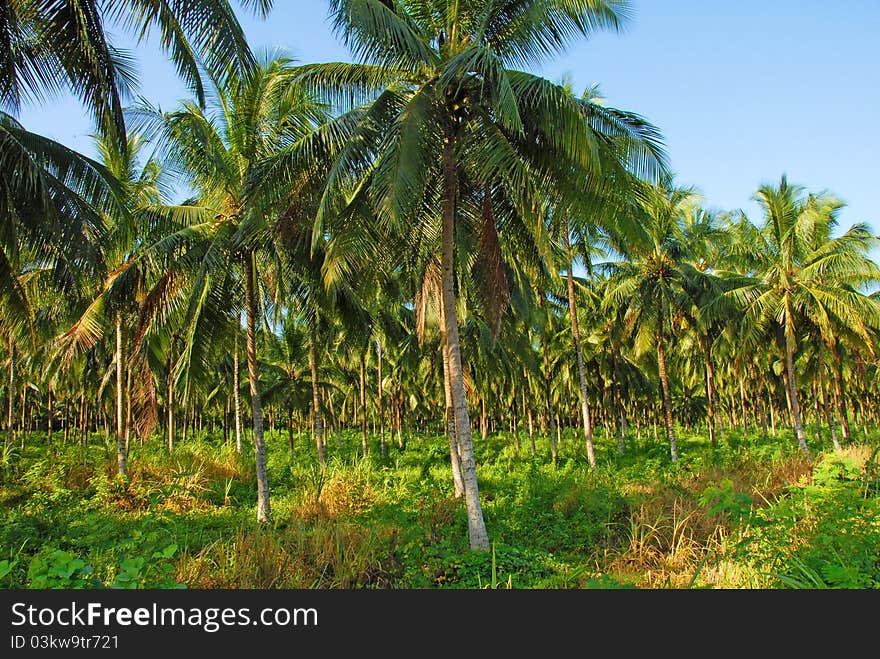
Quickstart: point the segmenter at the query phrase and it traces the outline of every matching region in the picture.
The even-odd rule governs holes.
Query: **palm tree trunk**
[[[83,430],[84,434],[84,444],[88,444],[90,440],[91,430],[92,414],[93,412],[89,400],[85,398],[85,406]]]
[[[401,450],[405,450],[405,439],[403,431],[403,400],[399,395],[395,397],[395,406],[396,428],[398,444],[398,448]]]
[[[788,417],[788,425],[794,430],[794,419],[792,411],[792,406],[788,370],[783,371],[784,379],[784,390],[786,401],[786,405],[785,409]]]
[[[730,428],[731,432],[736,426],[738,422],[736,418],[736,408],[735,401],[732,389],[731,388],[728,392],[728,412]]]
[[[832,358],[833,364],[835,389],[838,412],[840,418],[843,443],[849,443],[851,436],[850,425],[845,400],[845,382],[843,376],[843,365],[840,353],[835,344],[831,345]]]
[[[329,436],[335,433],[337,450],[342,450],[341,435],[338,428],[338,417],[333,402],[333,397],[327,391],[325,387],[321,387],[321,391],[322,409],[328,409],[329,413],[329,419],[325,419],[322,415],[322,421],[327,431],[322,437],[325,453],[326,454],[327,441]],[[323,405],[323,401],[326,401],[326,406]]]
[[[518,453],[521,447],[520,441],[519,430],[518,405],[516,388],[514,385],[513,389],[510,409],[511,411],[511,432],[513,436],[516,448]]]
[[[708,427],[710,442],[713,447],[717,446],[715,415],[715,393],[714,372],[710,352],[704,336],[699,336],[699,345],[703,354],[705,364],[706,376],[707,404]]]
[[[257,522],[267,522],[271,521],[270,499],[263,428],[263,420],[256,349],[256,322],[255,265],[252,253],[246,253],[243,259],[243,265],[245,273],[245,301],[247,330],[246,335],[246,357],[252,404],[252,419],[258,496],[257,501]]]
[[[224,402],[224,407],[222,416],[221,427],[225,446],[227,450],[231,447],[229,429],[229,417],[231,409],[231,405],[229,397],[227,395]]]
[[[659,441],[658,428],[657,419],[659,415],[656,409],[656,404],[652,408],[652,415],[651,413],[653,427],[653,431],[655,442]]]
[[[658,366],[659,376],[661,381],[664,418],[668,441],[670,442],[671,459],[674,464],[678,459],[678,455],[673,422],[673,417],[670,392],[665,355],[664,334],[663,330],[664,322],[662,303],[658,305],[658,319],[657,344]]]
[[[365,363],[366,357],[365,351],[360,354],[359,363],[360,370],[359,375],[360,411],[360,419],[362,439],[361,445],[363,458],[366,458],[368,454],[368,439],[366,409],[366,367]]]
[[[9,367],[8,365],[8,399],[6,445],[7,452],[12,445],[14,440],[13,415],[14,403],[15,377],[14,359],[15,355],[15,348],[13,338],[10,332],[8,339]]]
[[[125,398],[125,415],[124,426],[126,458],[127,458],[130,450],[130,444],[132,424],[132,402],[131,398],[132,376],[131,370],[127,369],[126,376],[125,390],[124,394]],[[141,434],[141,445],[143,445],[144,438]]]
[[[623,456],[625,452],[625,439],[627,431],[627,424],[624,407],[622,401],[621,386],[617,374],[617,360],[615,351],[612,347],[611,354],[612,402],[618,418],[617,424],[618,436],[618,451],[619,455]]]
[[[760,379],[756,384],[756,390],[753,394],[753,404],[758,413],[762,429],[762,433],[765,438],[768,437],[768,424],[766,410],[759,390],[762,388],[763,384]]]
[[[777,434],[775,416],[775,411],[772,396],[768,385],[767,390],[767,395],[769,412],[772,436],[775,438]]]
[[[819,388],[817,382],[813,381],[811,386],[813,398],[813,414],[817,443],[821,446],[823,440],[820,416]]]
[[[627,434],[628,428],[624,407],[620,400],[620,395],[617,391],[616,396],[617,400],[616,404],[618,412],[618,454],[622,456],[625,454],[625,439]]]
[[[746,399],[744,381],[744,377],[740,375],[739,380],[740,399],[742,419],[743,435],[744,439],[748,439],[748,421],[746,403]]]
[[[444,186],[442,215],[441,250],[442,301],[448,362],[448,372],[461,464],[462,480],[465,491],[470,547],[477,551],[488,551],[490,546],[480,500],[470,422],[464,385],[454,283],[455,226],[457,211],[458,175],[456,168],[454,135],[447,133],[443,150],[443,164]]]
[[[792,327],[786,326],[785,331],[786,363],[786,368],[790,407],[795,433],[800,447],[809,460],[810,453],[803,430],[801,419],[800,408],[797,395],[796,384],[796,376],[794,368],[794,339]],[[789,324],[792,317],[791,313],[790,302],[786,301],[786,313]]]
[[[80,437],[80,442],[83,446],[87,445],[87,436],[85,430],[85,405],[86,407],[84,391],[81,388],[79,399],[78,428],[77,427]]]
[[[563,239],[567,257],[567,276],[570,319],[578,372],[579,384],[578,390],[580,406],[583,419],[583,426],[589,463],[592,467],[596,467],[596,460],[592,432],[592,425],[588,400],[586,378],[578,323],[574,281],[573,276],[573,256],[569,236],[567,220],[563,220]]]
[[[20,448],[23,452],[26,432],[27,393],[26,382],[22,389],[21,410],[21,415],[19,427],[19,434]]]
[[[444,421],[450,447],[450,457],[454,488],[455,499],[461,498],[466,493],[462,477],[461,462],[461,453],[458,441],[455,415],[452,396],[451,381],[449,374],[449,360],[446,336],[446,326],[442,300],[439,305],[440,325],[440,331],[442,344],[445,406],[445,412]],[[485,417],[485,401],[483,401],[482,410]]]
[[[47,444],[51,449],[53,446],[52,432],[53,430],[52,426],[53,420],[52,393],[51,385],[47,389]]]
[[[377,404],[380,435],[380,451],[383,459],[387,457],[387,447],[385,435],[385,427],[384,404],[383,395],[384,391],[383,380],[383,352],[381,340],[377,340],[377,374],[378,380],[377,384],[378,390],[378,399]]]
[[[312,384],[312,396],[313,430],[317,451],[319,467],[324,468],[326,464],[326,447],[323,436],[323,422],[318,383],[317,356],[317,332],[313,323],[310,330],[309,353],[309,361]]]
[[[533,414],[531,406],[528,404],[527,399],[526,390],[528,388],[528,376],[526,376],[526,382],[522,390],[522,399],[523,407],[527,416],[528,427],[530,443],[531,454],[536,456],[536,446],[534,434],[534,429]]]
[[[288,402],[287,415],[287,427],[289,444],[289,448],[292,454],[295,448],[295,444],[293,426],[293,410],[292,405]]]
[[[242,415],[240,395],[239,364],[239,333],[241,325],[241,319],[239,314],[235,329],[233,363],[233,393],[234,403],[236,451],[240,454],[242,451]]]
[[[185,388],[181,408],[181,421],[182,419],[181,427],[182,431],[181,436],[181,440],[182,444],[186,444],[189,426],[190,426],[190,415],[191,411],[188,404],[188,400],[189,396],[187,391]]]
[[[127,477],[127,452],[124,422],[125,361],[125,352],[121,313],[117,310],[115,318],[116,346],[116,423],[117,445],[117,462],[118,474],[123,478]]]
[[[546,332],[542,329],[543,376],[544,374],[544,399],[545,419],[549,419],[551,415],[551,380],[549,360],[549,347]],[[552,432],[548,433],[552,460],[555,465],[558,455],[558,446],[559,424],[558,415],[555,415],[556,425],[556,434],[555,438]],[[539,299],[543,307],[543,291]]]
[[[820,384],[822,396],[822,406],[826,422],[829,428],[834,448],[837,453],[842,453],[842,448],[837,435],[836,426],[831,414],[830,409],[828,391],[825,378],[825,373],[824,368],[820,366]]]
[[[167,411],[167,446],[169,454],[173,453],[174,443],[174,384],[172,360],[170,357],[169,360],[167,382],[167,393],[166,397]]]

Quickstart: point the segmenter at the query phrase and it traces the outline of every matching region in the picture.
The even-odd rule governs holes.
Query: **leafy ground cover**
[[[628,440],[626,455],[618,455],[616,439],[597,438],[598,466],[590,469],[582,442],[569,430],[554,464],[545,441],[533,456],[525,441],[519,449],[507,433],[477,443],[479,484],[493,551],[482,553],[468,551],[464,504],[453,497],[446,439],[438,436],[411,436],[404,450],[390,447],[388,458],[360,458],[360,435],[343,431],[328,440],[328,468],[319,470],[308,436],[299,438],[291,452],[286,433],[270,434],[268,441],[273,523],[260,527],[255,523],[256,487],[251,453],[239,454],[208,436],[178,446],[171,456],[158,443],[132,446],[129,481],[115,477],[115,445],[96,433],[87,444],[47,447],[39,434],[4,455],[0,487],[0,586],[7,588],[284,588],[561,588],[877,588],[880,584],[880,436],[860,437],[837,455],[829,446],[812,445],[814,460],[808,462],[788,432],[773,438],[728,433],[714,449],[702,436],[682,434],[679,463],[671,464],[664,442]]]

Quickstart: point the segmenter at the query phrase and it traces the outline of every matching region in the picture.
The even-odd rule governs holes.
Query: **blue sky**
[[[756,222],[760,217],[751,195],[762,183],[777,182],[783,173],[811,191],[831,191],[848,204],[840,215],[843,228],[864,220],[880,234],[880,205],[878,195],[880,132],[877,121],[880,96],[880,2],[876,0],[738,0],[632,0],[633,16],[623,34],[600,33],[574,44],[568,52],[533,70],[554,81],[569,77],[578,91],[596,82],[610,105],[639,113],[661,129],[678,183],[697,187],[704,195],[706,206],[725,210],[742,209]],[[242,16],[253,48],[279,47],[303,62],[347,60],[349,55],[330,31],[325,0],[276,0],[276,7],[266,22]],[[24,107],[19,117],[28,128],[91,154],[89,121],[76,101],[62,97],[43,107]],[[167,108],[186,93],[155,47],[149,44],[137,48],[143,95]]]

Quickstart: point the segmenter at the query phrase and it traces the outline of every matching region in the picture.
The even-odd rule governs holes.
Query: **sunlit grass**
[[[841,457],[829,447],[813,446],[815,461],[805,461],[789,432],[772,438],[727,433],[715,449],[698,433],[682,433],[679,463],[669,463],[668,447],[648,436],[619,456],[615,437],[597,436],[598,467],[590,469],[581,437],[569,428],[553,463],[546,440],[540,438],[535,456],[526,440],[518,450],[508,434],[495,434],[477,445],[481,499],[496,558],[468,552],[464,503],[453,496],[447,441],[439,436],[410,436],[405,452],[393,446],[384,461],[375,449],[363,459],[358,432],[345,432],[328,442],[328,467],[319,470],[311,443],[300,440],[291,453],[285,431],[268,435],[268,461],[273,523],[259,527],[255,521],[255,476],[249,444],[242,454],[207,435],[177,446],[171,456],[160,442],[132,445],[129,480],[116,478],[114,445],[98,433],[84,446],[71,444],[48,451],[41,436],[32,436],[5,471],[0,488],[4,522],[0,537],[0,586],[27,587],[38,583],[38,567],[48,560],[80,560],[91,569],[92,586],[111,584],[127,557],[147,557],[139,579],[143,587],[247,588],[479,588],[494,582],[515,588],[783,588],[806,587],[878,587],[880,518],[877,436],[848,446]]]

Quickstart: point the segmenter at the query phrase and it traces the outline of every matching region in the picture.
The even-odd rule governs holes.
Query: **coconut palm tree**
[[[292,290],[284,247],[292,234],[300,230],[289,220],[299,188],[288,188],[286,197],[260,195],[261,189],[253,185],[258,170],[287,146],[305,138],[323,121],[323,110],[294,84],[294,71],[288,58],[266,55],[258,65],[229,74],[224,82],[215,89],[209,111],[203,111],[196,103],[184,102],[177,110],[163,114],[150,107],[142,107],[135,115],[141,124],[154,130],[165,143],[164,156],[198,193],[198,203],[209,219],[171,235],[157,245],[156,250],[184,250],[175,267],[193,274],[187,315],[185,348],[180,355],[182,373],[204,366],[199,355],[220,327],[236,320],[241,306],[245,308],[246,356],[251,406],[258,491],[257,520],[262,522],[270,520],[269,487],[267,475],[256,334],[263,321],[266,300],[277,305],[283,291]],[[260,274],[271,270],[271,281],[264,281]]]
[[[588,459],[592,467],[596,465],[595,451],[593,441],[593,420],[587,397],[588,383],[579,324],[574,269],[578,263],[591,278],[593,261],[597,257],[604,257],[602,232],[609,230],[620,232],[628,230],[621,222],[626,220],[627,214],[622,210],[631,202],[636,181],[632,174],[640,172],[639,152],[630,150],[632,136],[605,130],[608,123],[626,123],[634,119],[634,115],[606,106],[597,85],[586,89],[580,99],[592,127],[600,138],[597,142],[597,158],[601,161],[600,174],[588,177],[587,184],[581,192],[580,203],[573,208],[558,204],[553,210],[551,225],[561,244],[568,286],[569,315],[578,377],[578,392]],[[652,130],[650,126],[644,125],[646,131]]]
[[[645,186],[637,208],[633,209],[640,221],[636,224],[642,234],[636,239],[621,240],[619,235],[612,237],[612,246],[616,252],[624,256],[626,260],[605,263],[602,267],[610,276],[604,302],[606,310],[628,305],[625,322],[631,331],[651,329],[655,342],[658,374],[661,385],[664,420],[672,462],[678,461],[671,394],[667,365],[667,343],[672,335],[672,317],[690,306],[686,282],[693,277],[693,268],[688,264],[686,256],[688,247],[683,240],[682,219],[697,201],[696,193],[690,188],[675,187],[670,177],[655,185]]]
[[[60,90],[73,92],[89,109],[103,134],[113,136],[120,149],[125,145],[125,125],[123,117],[123,99],[135,85],[130,56],[118,50],[110,40],[106,27],[108,23],[120,26],[143,42],[154,29],[159,31],[159,44],[202,105],[206,101],[202,67],[220,78],[232,67],[253,65],[253,59],[242,28],[230,4],[221,0],[198,0],[194,2],[158,3],[148,0],[79,0],[68,2],[45,0],[6,0],[0,7],[0,108],[15,114],[24,102],[45,100],[46,96]],[[265,17],[271,9],[273,0],[242,0],[239,4]]]
[[[716,310],[716,315],[707,314],[705,310],[719,295],[722,281],[713,273],[723,265],[722,260],[730,235],[724,228],[728,216],[695,205],[682,219],[682,241],[689,246],[688,260],[692,277],[684,282],[692,303],[689,308],[681,309],[684,322],[688,330],[693,333],[694,341],[704,365],[706,398],[707,424],[711,446],[717,446],[716,427],[716,395],[715,372],[711,348],[728,320],[733,316],[731,309],[725,317],[716,317],[721,310]]]
[[[308,369],[307,359],[308,330],[296,316],[287,316],[283,321],[277,334],[268,334],[265,361],[267,386],[264,393],[267,400],[274,400],[276,404],[286,409],[287,417],[288,442],[291,451],[294,451],[293,417],[294,411],[308,408],[305,402],[310,396],[304,375]]]
[[[124,208],[119,202],[112,176],[100,163],[82,156],[58,143],[35,136],[10,116],[0,114],[0,170],[15,174],[0,176],[0,214],[5,220],[0,236],[0,301],[8,322],[18,322],[28,326],[33,320],[34,310],[24,282],[36,269],[51,271],[51,277],[45,281],[67,295],[76,294],[84,282],[100,276],[104,269],[98,245],[106,238],[105,216],[125,214]]]
[[[117,153],[127,149],[122,100],[136,87],[131,58],[114,47],[105,28],[108,22],[122,27],[143,41],[153,29],[159,29],[159,43],[202,103],[205,99],[202,68],[221,79],[232,65],[250,64],[254,60],[234,11],[225,0],[201,0],[183,3],[156,3],[151,0],[77,0],[63,3],[51,0],[7,0],[0,4],[0,170],[15,174],[0,178],[0,215],[7,219],[0,241],[0,303],[8,320],[28,325],[33,319],[32,303],[26,298],[22,279],[37,265],[53,268],[53,285],[59,286],[64,294],[70,294],[80,276],[87,281],[101,276],[103,265],[96,245],[104,240],[104,217],[121,211],[112,175],[98,163],[54,141],[28,131],[15,117],[26,102],[42,102],[57,91],[70,91],[83,101],[102,133],[115,143]],[[264,16],[271,10],[272,0],[243,0],[242,5]],[[33,263],[21,263],[22,252],[33,254]]]
[[[67,358],[76,350],[90,347],[99,340],[106,330],[105,325],[112,325],[115,333],[116,401],[117,468],[120,476],[127,477],[127,438],[125,416],[127,365],[128,358],[126,320],[134,311],[144,288],[143,270],[132,266],[138,241],[149,241],[151,224],[149,214],[159,212],[161,201],[159,187],[160,165],[150,157],[141,162],[140,157],[146,144],[142,136],[135,134],[128,136],[125,149],[116,149],[116,141],[105,136],[96,136],[95,142],[103,163],[119,190],[119,198],[127,213],[121,216],[107,217],[108,235],[102,247],[103,260],[110,274],[102,286],[96,286],[100,294],[90,301],[83,314],[59,340],[58,349],[67,353]]]
[[[843,331],[870,343],[870,328],[880,324],[880,309],[874,300],[858,289],[880,280],[880,269],[867,255],[878,240],[865,224],[856,224],[838,237],[831,237],[842,203],[827,194],[809,196],[802,186],[791,184],[784,175],[779,185],[761,185],[755,197],[765,213],[760,230],[763,243],[755,255],[757,262],[750,276],[741,278],[728,294],[739,302],[748,314],[759,320],[765,326],[775,326],[782,335],[787,393],[795,432],[800,449],[809,457],[810,453],[803,430],[795,367],[801,321],[805,318],[816,327],[830,347],[838,344],[837,338]]]
[[[554,192],[574,200],[588,172],[597,170],[597,137],[583,103],[561,86],[515,68],[524,64],[534,65],[563,50],[575,35],[587,36],[598,28],[620,28],[628,12],[625,2],[548,0],[538,3],[487,3],[474,0],[394,2],[377,0],[331,0],[333,25],[360,62],[303,66],[302,79],[310,88],[330,95],[339,105],[367,101],[348,114],[350,139],[336,160],[322,209],[337,209],[349,202],[352,183],[362,189],[383,222],[399,227],[431,221],[435,238],[433,249],[440,263],[440,287],[445,335],[445,353],[467,510],[470,545],[475,550],[488,550],[489,543],[481,508],[464,385],[455,276],[456,262],[469,260],[459,242],[470,226],[491,262],[485,272],[499,272],[500,251],[492,247],[507,240],[496,228],[505,223],[498,218],[507,205],[533,240],[539,239],[540,223],[530,216],[540,196]],[[645,138],[644,123],[633,121],[607,121],[609,131]],[[643,165],[656,165],[656,152],[639,141]],[[468,205],[466,197],[487,202]]]

